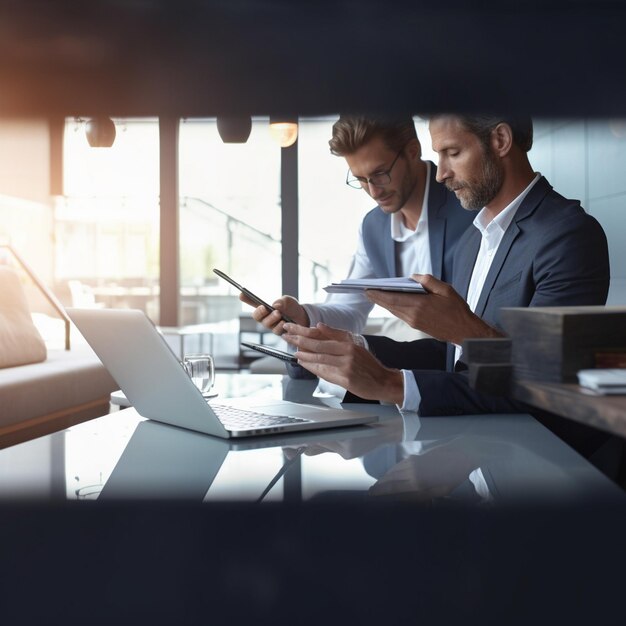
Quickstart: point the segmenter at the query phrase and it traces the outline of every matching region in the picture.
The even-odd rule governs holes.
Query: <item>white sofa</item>
[[[41,436],[109,412],[109,394],[119,387],[76,329],[72,329],[71,349],[47,348],[40,333],[33,324],[21,286],[14,272],[2,266],[0,275],[0,448]],[[60,324],[61,338],[63,329],[61,320],[54,320]]]
[[[55,349],[49,350],[46,360],[42,362],[0,369],[0,448],[11,445],[66,428],[72,425],[107,413],[109,409],[109,397],[111,392],[119,388],[97,357],[88,346],[75,346],[71,350]]]

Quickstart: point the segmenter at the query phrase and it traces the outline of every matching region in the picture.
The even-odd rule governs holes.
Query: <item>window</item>
[[[270,138],[268,119],[254,119],[249,140],[244,144],[224,144],[219,136],[215,119],[195,120],[181,121],[179,141],[179,160],[181,208],[180,213],[181,299],[183,323],[216,322],[238,318],[241,311],[251,311],[240,302],[236,291],[212,272],[214,267],[220,269],[270,302],[277,297],[281,278],[280,147]]]
[[[65,196],[56,199],[54,210],[55,228],[55,261],[57,281],[72,281],[81,285],[83,294],[87,290],[100,302],[112,307],[132,306],[143,309],[153,319],[158,319],[158,291],[159,269],[158,252],[159,232],[159,132],[157,119],[116,120],[116,138],[112,148],[92,148],[88,145],[82,123],[69,118],[66,123],[64,145],[65,164],[64,171]]]

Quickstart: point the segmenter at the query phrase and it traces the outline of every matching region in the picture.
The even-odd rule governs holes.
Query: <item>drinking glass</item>
[[[209,393],[214,384],[215,374],[214,361],[211,355],[207,354],[186,354],[183,359],[183,367],[198,389],[205,395]]]

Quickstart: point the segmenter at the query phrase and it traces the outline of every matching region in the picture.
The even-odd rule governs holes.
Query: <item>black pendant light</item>
[[[252,123],[251,117],[233,117],[228,116],[217,118],[217,127],[219,135],[224,143],[246,143],[249,137],[251,131]]]
[[[85,130],[88,143],[92,147],[112,147],[116,136],[116,130],[114,122],[108,117],[100,116],[88,119],[86,123]]]

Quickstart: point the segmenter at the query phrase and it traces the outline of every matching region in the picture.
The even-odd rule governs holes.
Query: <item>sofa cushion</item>
[[[44,415],[66,411],[72,408],[86,407],[96,401],[107,403],[111,392],[119,388],[90,347],[78,345],[70,351],[51,349],[45,362],[0,370],[0,428]]]
[[[45,344],[40,334],[33,323],[26,298],[17,274],[12,268],[0,266],[0,368],[3,368],[40,362],[46,360],[47,352]]]

